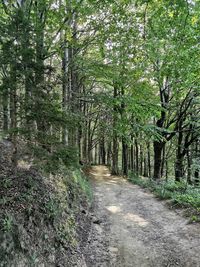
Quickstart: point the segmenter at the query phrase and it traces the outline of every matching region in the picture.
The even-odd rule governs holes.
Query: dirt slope
[[[181,217],[174,212],[169,210],[164,203],[159,201],[153,197],[153,195],[119,177],[110,176],[108,169],[102,166],[96,166],[91,170],[91,174],[94,179],[95,211],[93,222],[93,229],[91,232],[88,245],[85,249],[86,266],[91,267],[117,266],[124,267],[158,267],[171,266],[194,267],[200,266],[200,225],[188,224],[186,219]]]

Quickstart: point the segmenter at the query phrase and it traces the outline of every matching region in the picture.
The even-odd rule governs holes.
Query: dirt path
[[[167,208],[164,203],[159,201],[153,197],[153,195],[119,177],[110,176],[108,169],[102,166],[96,166],[91,170],[91,174],[94,178],[95,214],[93,220],[93,225],[88,244],[85,250],[86,265],[89,267],[107,267],[111,266],[122,267],[167,267],[171,266],[194,267],[200,266],[200,225],[188,224],[186,220]]]

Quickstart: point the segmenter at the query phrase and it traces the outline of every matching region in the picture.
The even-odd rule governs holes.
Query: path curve
[[[171,266],[194,267],[200,267],[200,224],[188,224],[188,221],[167,208],[163,202],[156,199],[152,194],[147,192],[139,187],[128,182],[121,177],[111,176],[107,168],[103,166],[94,166],[91,171],[91,175],[93,178],[94,184],[95,212],[93,220],[93,229],[91,233],[85,253],[86,265],[89,267],[108,267],[112,266],[119,267],[167,267]]]

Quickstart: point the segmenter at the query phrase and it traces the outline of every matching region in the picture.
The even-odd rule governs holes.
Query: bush
[[[188,192],[184,194],[177,193],[179,194],[174,194],[173,198],[174,202],[180,204],[178,205],[188,206],[192,206],[194,208],[200,208],[200,193],[198,194],[193,193],[195,192]]]

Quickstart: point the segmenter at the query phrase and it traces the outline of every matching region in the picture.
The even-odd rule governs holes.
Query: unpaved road
[[[164,203],[158,200],[151,194],[119,177],[111,176],[107,168],[103,166],[96,166],[90,171],[94,182],[95,212],[92,229],[85,252],[86,267],[107,267],[111,266],[122,267],[167,267],[171,266],[196,267],[200,266],[200,224],[188,224],[187,220],[167,208]]]

